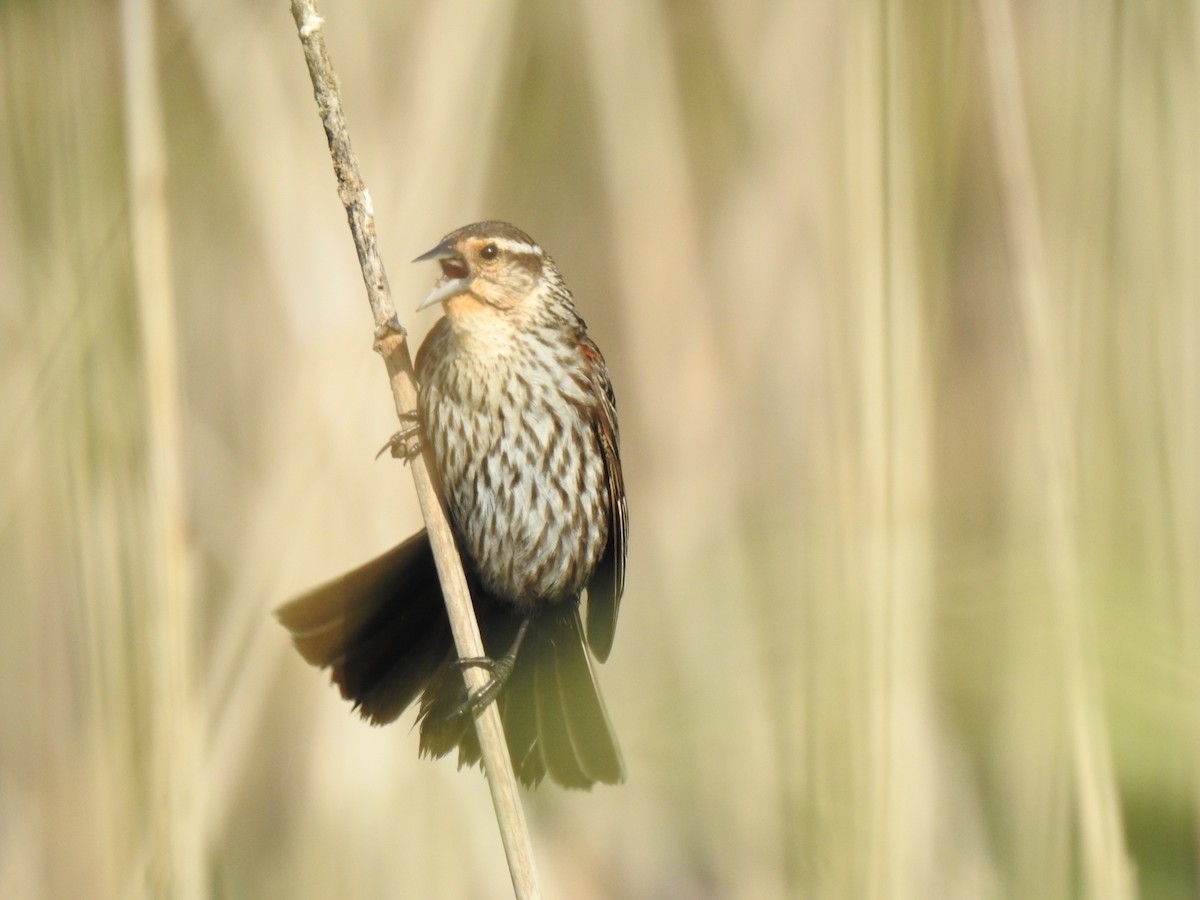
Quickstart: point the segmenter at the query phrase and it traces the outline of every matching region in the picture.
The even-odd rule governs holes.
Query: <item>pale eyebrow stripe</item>
[[[500,248],[512,254],[517,255],[544,256],[543,252],[540,246],[506,238],[501,237],[492,239],[491,242],[495,244]]]

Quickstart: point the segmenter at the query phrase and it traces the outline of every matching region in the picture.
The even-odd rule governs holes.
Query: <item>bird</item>
[[[361,715],[375,725],[391,722],[417,702],[421,756],[440,758],[457,748],[459,768],[481,759],[472,715],[492,700],[497,703],[515,773],[524,786],[536,786],[546,777],[568,789],[623,782],[624,762],[591,665],[609,658],[624,587],[628,514],[620,457],[616,402],[607,367],[553,259],[527,234],[505,221],[484,221],[458,228],[414,261],[437,261],[442,273],[417,310],[441,305],[444,314],[431,329],[415,357],[418,392],[415,431],[419,449],[403,448],[396,453],[426,452],[461,555],[487,657],[477,660],[458,659],[427,533],[422,530],[378,558],[282,606],[276,613],[305,661],[331,671],[332,680]],[[461,670],[467,665],[483,665],[491,679],[482,691],[468,695]]]

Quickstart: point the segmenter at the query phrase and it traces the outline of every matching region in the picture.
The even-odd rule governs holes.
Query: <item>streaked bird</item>
[[[437,260],[442,275],[419,308],[441,304],[445,312],[417,352],[419,441],[428,450],[464,563],[488,659],[471,663],[457,658],[427,535],[423,530],[378,559],[282,607],[277,613],[306,661],[331,670],[333,680],[364,717],[377,724],[391,722],[418,699],[421,753],[438,758],[458,747],[460,765],[474,763],[481,756],[471,714],[494,698],[498,703],[515,771],[524,784],[535,785],[547,774],[560,785],[582,788],[624,780],[623,761],[595,679],[590,656],[603,663],[611,651],[624,580],[627,522],[615,403],[606,365],[552,259],[527,235],[505,222],[489,221],[457,229],[417,260]],[[461,669],[466,664],[485,664],[492,678],[480,696],[467,696]],[[586,593],[586,630],[580,607]]]

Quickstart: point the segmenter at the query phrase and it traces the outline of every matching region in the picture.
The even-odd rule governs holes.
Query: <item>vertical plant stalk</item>
[[[931,422],[929,360],[917,194],[919,134],[911,125],[914,117],[914,43],[905,39],[912,22],[903,3],[880,0],[867,23],[871,32],[863,47],[878,52],[876,83],[864,97],[867,112],[877,115],[877,154],[869,162],[877,167],[878,204],[870,211],[879,235],[867,246],[878,254],[872,294],[863,295],[861,351],[864,512],[865,623],[872,757],[869,768],[871,849],[866,896],[876,898],[919,896],[926,893],[939,863],[932,830],[925,824],[936,818],[936,748],[929,703],[931,530],[930,447]]]
[[[1030,392],[1029,403],[1039,463],[1045,477],[1043,517],[1057,644],[1061,650],[1062,698],[1067,726],[1084,860],[1083,865],[1089,896],[1134,897],[1134,879],[1127,851],[1109,743],[1095,674],[1094,627],[1082,594],[1074,489],[1076,482],[1068,429],[1071,418],[1061,348],[1049,296],[1047,264],[1031,145],[1028,134],[1011,8],[1005,0],[979,0],[983,39],[992,98],[992,119],[998,154],[1007,232],[1017,277],[1016,293],[1023,336],[1028,385],[1037,390]]]
[[[402,423],[410,421],[417,408],[416,384],[405,333],[396,316],[384,267],[376,243],[372,204],[353,152],[341,106],[340,93],[323,38],[323,19],[318,15],[313,0],[292,0],[291,7],[314,89],[314,94],[329,144],[340,198],[347,214],[376,328],[376,346],[386,365],[398,416]],[[496,704],[491,703],[475,718],[483,761],[516,896],[521,899],[541,897],[530,837]],[[418,498],[431,543],[459,657],[483,657],[484,651],[469,591],[451,528],[431,479],[424,452],[412,460],[411,467]],[[475,690],[487,684],[487,675],[477,667],[466,667],[463,672],[468,687]]]
[[[864,874],[864,896],[873,900],[905,896],[907,885],[901,874],[901,835],[895,826],[897,817],[896,717],[898,693],[894,688],[898,660],[897,629],[899,611],[894,577],[897,561],[895,518],[897,413],[896,356],[893,343],[896,299],[893,280],[893,145],[892,27],[888,0],[880,0],[874,9],[864,5],[859,14],[863,16],[863,49],[879,55],[873,66],[876,83],[865,88],[862,113],[876,118],[870,126],[876,139],[863,162],[876,169],[870,181],[879,192],[864,209],[873,236],[864,248],[870,272],[859,300],[861,402],[861,468],[864,486],[860,500],[858,530],[863,549],[862,616],[865,707],[864,733],[868,748],[863,777],[866,800],[865,841],[869,863]]]
[[[197,702],[193,647],[194,613],[191,595],[191,561],[187,534],[176,320],[172,288],[165,141],[156,65],[154,17],[152,0],[122,0],[120,11],[128,195],[134,279],[138,303],[146,410],[147,476],[145,485],[147,540],[143,550],[149,572],[144,608],[138,620],[148,649],[151,707],[149,717],[151,804],[144,834],[149,870],[148,895],[197,900],[208,897],[204,851],[205,834],[198,774],[199,749],[203,741],[201,705]]]

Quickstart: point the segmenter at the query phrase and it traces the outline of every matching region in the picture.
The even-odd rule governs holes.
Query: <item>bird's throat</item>
[[[471,293],[464,293],[454,296],[443,303],[446,317],[452,327],[460,352],[477,357],[493,356],[499,352],[505,356],[513,340],[512,324],[494,308]]]

